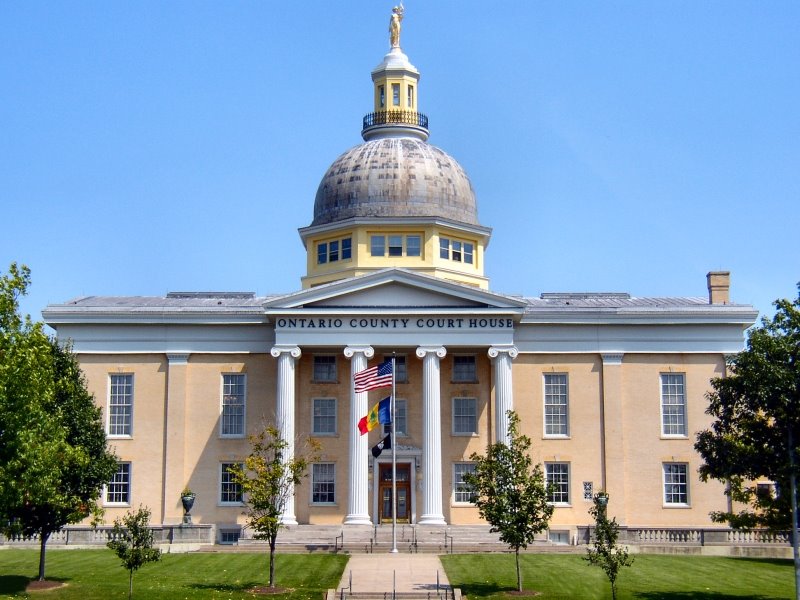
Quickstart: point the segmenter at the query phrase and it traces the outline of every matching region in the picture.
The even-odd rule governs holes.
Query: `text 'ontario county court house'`
[[[546,293],[536,297],[511,296],[491,291],[484,267],[491,230],[479,222],[475,193],[466,172],[450,155],[428,143],[428,118],[418,111],[420,75],[400,47],[400,13],[394,13],[390,50],[372,72],[374,110],[363,118],[362,142],[336,158],[319,183],[311,224],[299,230],[307,255],[307,269],[299,292],[259,297],[249,293],[171,293],[163,297],[81,297],[45,308],[45,319],[62,337],[71,339],[96,399],[104,411],[109,441],[120,460],[117,474],[103,492],[107,522],[140,503],[151,508],[153,523],[181,523],[181,491],[188,486],[196,493],[193,522],[215,525],[219,531],[237,530],[244,519],[240,491],[228,472],[249,453],[248,435],[273,422],[293,445],[312,436],[321,442],[323,451],[283,516],[286,523],[335,524],[379,524],[391,519],[391,452],[374,459],[369,450],[385,434],[379,428],[360,436],[356,424],[388,391],[354,392],[351,375],[396,354],[396,431],[398,521],[434,525],[480,523],[463,478],[473,467],[468,456],[505,437],[509,408],[520,414],[522,432],[533,439],[533,459],[543,464],[556,508],[550,531],[566,537],[588,522],[592,494],[608,490],[617,521],[626,526],[710,526],[709,512],[728,507],[721,483],[700,483],[693,435],[709,425],[704,396],[711,378],[725,374],[725,355],[742,349],[744,331],[758,316],[752,307],[730,303],[728,272],[708,273],[706,298],[638,298],[628,294]]]

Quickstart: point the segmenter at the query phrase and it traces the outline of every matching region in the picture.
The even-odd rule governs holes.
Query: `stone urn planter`
[[[192,518],[190,512],[193,506],[196,496],[191,490],[184,490],[181,495],[181,500],[184,512],[183,519],[183,524],[192,524]]]

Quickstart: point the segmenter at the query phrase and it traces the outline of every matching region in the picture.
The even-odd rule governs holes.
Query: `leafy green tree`
[[[800,599],[800,558],[797,535],[797,450],[800,433],[800,295],[793,302],[786,299],[775,301],[776,313],[772,319],[763,318],[759,326],[749,331],[746,349],[728,360],[729,376],[712,379],[707,413],[715,418],[710,429],[698,433],[695,447],[704,461],[699,470],[702,480],[717,479],[727,483],[727,493],[733,501],[746,507],[738,511],[719,511],[711,514],[714,522],[726,522],[735,528],[767,527],[773,530],[792,529],[797,595]],[[765,479],[775,483],[775,491],[759,489],[756,482]]]
[[[8,275],[0,280],[0,301],[2,326],[0,380],[0,508],[4,530],[11,535],[38,536],[40,544],[39,579],[45,579],[46,544],[52,534],[97,512],[97,501],[103,485],[110,480],[116,468],[116,458],[108,451],[100,412],[86,388],[85,380],[76,359],[69,349],[44,335],[40,323],[34,324],[18,315],[18,297],[25,292],[30,280],[29,270],[12,265]]]
[[[113,539],[107,543],[108,547],[113,550],[121,560],[124,568],[129,571],[129,588],[128,599],[132,598],[134,572],[148,563],[160,561],[161,552],[158,548],[154,548],[154,540],[153,531],[149,528],[150,510],[146,507],[141,506],[134,512],[128,511],[125,516],[115,519],[112,535]]]
[[[619,527],[615,518],[609,520],[607,514],[608,495],[602,492],[593,496],[593,505],[589,511],[595,522],[594,541],[592,547],[587,548],[587,560],[589,564],[601,567],[605,573],[611,585],[612,598],[616,600],[617,594],[616,581],[622,567],[633,565],[633,559],[626,548],[617,546],[617,542],[619,534]]]
[[[255,532],[254,538],[268,541],[270,550],[269,563],[269,587],[275,587],[275,553],[277,536],[282,524],[281,519],[288,502],[292,501],[295,488],[307,474],[310,464],[316,460],[319,450],[319,444],[314,440],[308,440],[308,453],[298,454],[291,458],[284,457],[290,444],[284,440],[276,427],[268,425],[259,434],[250,436],[251,452],[244,462],[244,468],[234,467],[232,471],[233,481],[240,485],[243,493],[243,500],[247,507],[248,526]]]
[[[499,442],[489,446],[485,457],[474,452],[470,458],[475,464],[475,472],[464,475],[464,481],[474,490],[472,501],[477,507],[481,517],[491,525],[491,531],[499,533],[500,539],[515,551],[518,590],[523,591],[519,557],[519,552],[533,542],[536,534],[546,530],[553,511],[541,465],[534,465],[529,453],[531,439],[519,433],[519,418],[514,411],[509,411],[509,445]]]

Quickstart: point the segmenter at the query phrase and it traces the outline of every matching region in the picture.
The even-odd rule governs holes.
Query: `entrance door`
[[[404,523],[410,523],[410,502],[411,498],[410,481],[411,468],[409,463],[398,463],[396,467],[397,481],[397,522]],[[380,464],[379,497],[380,522],[392,522],[392,464]]]

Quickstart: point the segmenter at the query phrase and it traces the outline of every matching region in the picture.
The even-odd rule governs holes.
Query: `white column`
[[[297,360],[301,355],[301,349],[296,346],[276,346],[271,349],[271,355],[278,359],[278,368],[276,402],[276,424],[282,439],[288,443],[285,454],[285,460],[294,459],[295,420],[295,365]],[[290,500],[286,504],[281,519],[281,523],[287,525],[293,525],[297,524],[295,509],[295,501],[293,485],[289,495]]]
[[[374,349],[368,345],[359,347],[346,347],[343,354],[351,360],[351,374],[349,387],[351,391],[349,430],[348,510],[344,523],[350,525],[371,525],[368,509],[368,464],[369,456],[368,437],[359,433],[358,428],[358,421],[368,413],[368,392],[354,393],[353,375],[367,368],[368,359],[374,356]]]
[[[517,348],[513,346],[494,346],[489,348],[488,354],[492,361],[493,367],[495,394],[495,438],[497,442],[509,443],[508,430],[509,421],[507,412],[513,409],[512,361],[518,354]]]
[[[441,444],[440,359],[446,357],[446,349],[442,347],[418,347],[415,354],[423,360],[423,451],[422,458],[423,480],[423,505],[419,523],[427,525],[446,525],[443,513]]]

